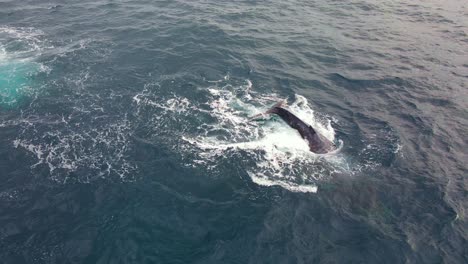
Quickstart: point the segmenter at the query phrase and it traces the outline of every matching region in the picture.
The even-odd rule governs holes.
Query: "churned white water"
[[[196,103],[179,96],[175,96],[169,99],[156,98],[150,98],[146,90],[134,96],[133,100],[139,106],[144,105],[158,108],[162,113],[158,115],[158,121],[167,117],[178,119],[173,116],[188,116],[192,119],[200,115],[209,115],[212,121],[198,126],[198,133],[182,133],[181,138],[186,146],[185,151],[191,154],[196,153],[197,159],[190,161],[190,167],[199,165],[214,169],[218,167],[220,158],[229,160],[234,155],[242,155],[250,165],[243,166],[254,183],[266,186],[279,186],[295,192],[317,192],[316,182],[322,179],[330,177],[335,173],[346,170],[347,165],[343,157],[338,152],[322,155],[310,152],[307,142],[294,130],[278,117],[272,116],[266,116],[262,119],[255,121],[250,120],[251,116],[264,112],[277,102],[281,100],[288,99],[289,104],[284,106],[289,110],[329,139],[335,141],[335,132],[328,117],[324,115],[317,115],[305,97],[297,94],[292,98],[282,98],[275,94],[261,95],[253,90],[251,80],[246,80],[244,85],[234,87],[230,85],[219,86],[219,82],[213,81],[214,85],[207,88],[208,98],[207,102]]]

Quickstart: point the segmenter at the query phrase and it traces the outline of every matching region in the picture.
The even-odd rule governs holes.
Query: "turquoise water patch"
[[[7,108],[15,106],[22,101],[22,99],[30,93],[32,84],[32,77],[40,70],[40,65],[37,63],[29,61],[13,61],[9,62],[0,62],[0,107]]]
[[[0,108],[14,108],[28,97],[32,95],[34,84],[34,77],[45,67],[36,61],[42,53],[47,44],[45,44],[42,31],[31,28],[24,28],[6,27],[0,26]]]

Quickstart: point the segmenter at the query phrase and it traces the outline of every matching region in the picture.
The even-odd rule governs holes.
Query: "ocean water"
[[[222,0],[170,1],[129,0],[117,1],[0,1],[0,260],[4,263],[468,263],[468,157],[467,153],[468,115],[468,2],[462,0],[394,1],[358,0],[226,1]],[[279,100],[286,100],[288,109],[339,145],[338,151],[320,156],[309,152],[303,139],[276,116],[249,122],[249,117],[263,112]]]

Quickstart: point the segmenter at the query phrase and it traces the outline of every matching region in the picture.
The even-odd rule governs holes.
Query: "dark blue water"
[[[468,83],[468,5],[466,1],[381,1],[359,0],[333,1],[135,1],[0,1],[0,258],[2,263],[468,263],[467,181]],[[289,109],[341,147],[329,155],[314,155],[296,132],[274,116],[249,123],[248,117],[257,114],[281,99],[287,99]]]

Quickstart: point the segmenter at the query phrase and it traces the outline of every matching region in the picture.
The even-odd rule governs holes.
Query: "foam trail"
[[[254,183],[264,186],[279,186],[284,188],[293,192],[313,193],[317,193],[318,187],[314,185],[301,185],[283,182],[284,181],[273,181],[271,180],[267,177],[260,174],[257,174],[249,173],[249,175]]]

